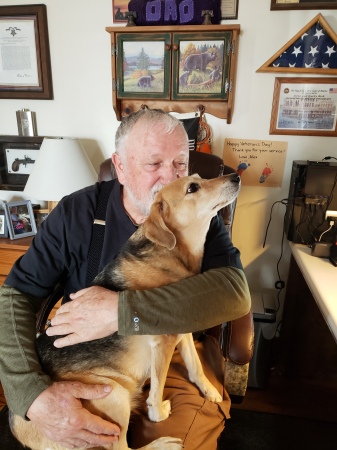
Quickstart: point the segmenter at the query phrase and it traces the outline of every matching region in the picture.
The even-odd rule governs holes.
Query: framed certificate
[[[0,98],[52,99],[53,97],[47,19],[46,6],[42,4],[36,5],[0,6],[0,45],[1,49],[0,58]]]

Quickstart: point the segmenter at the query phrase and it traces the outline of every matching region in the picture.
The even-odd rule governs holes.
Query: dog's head
[[[161,189],[155,197],[149,216],[143,225],[145,236],[150,240],[171,250],[175,247],[178,238],[182,238],[185,242],[189,240],[193,234],[201,239],[202,244],[208,230],[211,218],[216,215],[219,210],[235,200],[238,194],[240,187],[240,177],[235,173],[211,179],[203,179],[196,175],[189,176],[178,179]]]

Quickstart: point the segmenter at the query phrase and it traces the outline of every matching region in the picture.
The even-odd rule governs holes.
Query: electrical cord
[[[333,159],[337,160],[337,158],[331,156],[327,156],[323,158],[322,161]]]

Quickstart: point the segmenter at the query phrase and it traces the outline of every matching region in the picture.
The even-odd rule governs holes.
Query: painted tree
[[[141,51],[139,54],[137,64],[137,68],[141,70],[147,70],[150,64],[150,58],[148,54],[144,51],[144,49],[143,47]]]

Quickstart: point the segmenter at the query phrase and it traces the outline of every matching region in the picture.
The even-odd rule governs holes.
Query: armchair
[[[249,363],[253,355],[254,327],[252,312],[251,312],[241,318],[209,329],[206,333],[216,338],[220,345],[226,362],[225,377],[225,385],[233,403],[241,403],[244,397],[247,388]],[[234,168],[224,165],[222,159],[216,155],[203,153],[191,150],[189,160],[189,173],[197,173],[203,178],[214,178],[226,174],[235,172]],[[236,204],[236,201],[221,210],[220,214],[229,233],[231,236]],[[99,172],[99,181],[107,181],[116,177],[115,169],[110,159],[107,159],[101,164]]]

